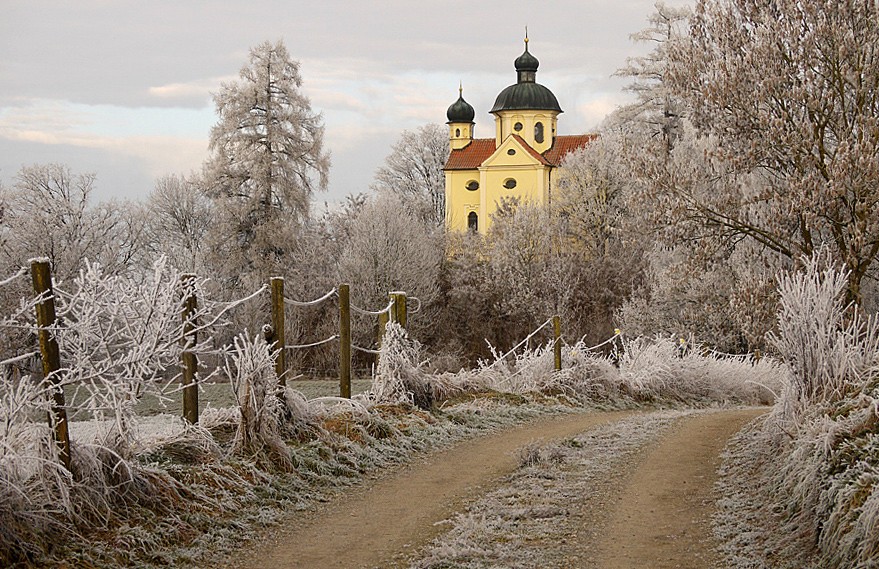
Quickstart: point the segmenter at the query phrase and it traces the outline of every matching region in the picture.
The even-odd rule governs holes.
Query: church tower
[[[463,88],[459,86],[459,99],[448,108],[447,113],[448,124],[450,128],[450,143],[453,150],[464,148],[473,140],[473,132],[475,112],[474,108],[463,99]]]
[[[528,40],[526,36],[524,53],[516,59],[514,63],[517,73],[517,83],[506,88],[497,96],[495,103],[490,112],[495,115],[496,131],[496,142],[499,146],[505,138],[512,134],[519,136],[535,150],[541,153],[552,147],[556,133],[558,115],[563,112],[554,94],[546,87],[536,82],[536,73],[540,62],[528,50]]]

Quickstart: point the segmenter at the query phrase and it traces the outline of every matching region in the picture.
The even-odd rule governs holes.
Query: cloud
[[[151,98],[158,99],[167,102],[175,102],[188,106],[199,102],[203,105],[207,105],[211,99],[211,94],[219,89],[222,83],[234,80],[235,76],[231,75],[217,78],[199,79],[187,82],[173,83],[148,88],[148,93]]]

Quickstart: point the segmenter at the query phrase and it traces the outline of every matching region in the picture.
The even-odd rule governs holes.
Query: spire
[[[536,80],[536,72],[540,62],[528,51],[529,38],[526,25],[525,40],[525,52],[515,60],[515,67],[518,73],[518,83],[534,83]]]

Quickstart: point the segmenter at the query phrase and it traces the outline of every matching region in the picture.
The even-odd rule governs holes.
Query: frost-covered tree
[[[212,225],[214,217],[210,201],[203,193],[200,184],[200,180],[173,175],[159,178],[155,187],[148,197],[145,206],[144,251],[150,263],[161,255],[166,256],[174,267],[184,271],[200,271],[204,253],[205,239]]]
[[[437,225],[443,225],[445,218],[445,179],[443,168],[450,152],[447,130],[439,124],[428,124],[411,131],[404,131],[400,138],[392,147],[392,152],[386,157],[384,165],[377,170],[372,188],[377,191],[397,194],[403,198],[407,207],[411,207],[426,219],[430,219]]]
[[[636,121],[647,130],[651,137],[658,137],[665,145],[668,152],[672,149],[678,134],[684,112],[682,100],[669,87],[667,83],[669,76],[669,51],[674,43],[687,37],[686,29],[691,13],[689,7],[670,7],[659,1],[655,5],[656,11],[648,17],[648,27],[630,36],[633,41],[651,43],[655,48],[646,56],[629,58],[625,67],[617,71],[614,75],[633,78],[627,89],[637,96],[637,101],[618,110],[618,118],[627,121]]]
[[[409,326],[417,336],[439,324],[430,315],[440,294],[440,270],[443,257],[443,243],[440,229],[431,223],[420,218],[405,207],[403,199],[393,194],[383,194],[362,206],[350,227],[350,236],[339,263],[339,281],[351,283],[352,302],[374,310],[384,307],[388,301],[388,292],[403,291],[416,299],[410,308],[417,309],[419,304],[423,314],[409,320]]]
[[[60,164],[41,164],[22,168],[16,176],[12,188],[0,189],[0,265],[9,268],[22,267],[32,257],[47,257],[51,262],[56,280],[67,280],[77,274],[86,259],[101,263],[109,273],[126,272],[140,244],[142,226],[140,217],[131,205],[112,201],[92,204],[90,200],[96,178],[95,174],[74,174],[68,166]]]
[[[671,46],[668,84],[687,104],[693,124],[704,138],[700,152],[711,164],[699,177],[690,176],[682,159],[673,170],[655,163],[644,169],[642,179],[651,180],[646,191],[656,194],[674,219],[695,219],[706,236],[728,240],[747,238],[792,260],[811,253],[823,244],[830,244],[834,257],[849,269],[848,294],[851,300],[861,299],[862,280],[870,275],[879,254],[879,9],[875,2],[853,2],[846,0],[781,0],[773,2],[701,0],[696,5],[687,40]]]
[[[279,264],[295,240],[296,231],[308,217],[310,201],[314,191],[326,189],[330,155],[323,150],[323,123],[321,115],[312,111],[309,99],[301,92],[302,81],[298,62],[291,59],[282,41],[264,43],[251,50],[249,62],[241,70],[237,81],[223,84],[219,92],[213,95],[220,121],[210,131],[210,149],[213,154],[205,166],[206,191],[214,200],[217,218],[212,243],[216,261],[236,274],[256,271],[262,279],[263,273]]]

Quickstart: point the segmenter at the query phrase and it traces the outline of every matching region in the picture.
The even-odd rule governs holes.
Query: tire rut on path
[[[592,412],[544,419],[499,433],[474,439],[432,455],[425,460],[405,468],[335,503],[319,516],[311,516],[307,522],[274,529],[274,539],[260,546],[237,562],[234,566],[249,569],[312,569],[372,567],[389,560],[396,554],[411,547],[426,543],[441,531],[433,524],[445,519],[466,500],[483,492],[482,486],[503,475],[513,471],[517,466],[516,449],[536,439],[547,440],[571,436],[601,424],[619,420],[633,412]]]
[[[599,554],[593,567],[600,569],[664,568],[707,569],[721,566],[715,554],[710,518],[714,510],[712,492],[721,453],[729,438],[767,409],[748,409],[716,412],[693,416],[647,451],[641,463],[628,481],[618,501],[612,508],[609,523],[596,545]]]

